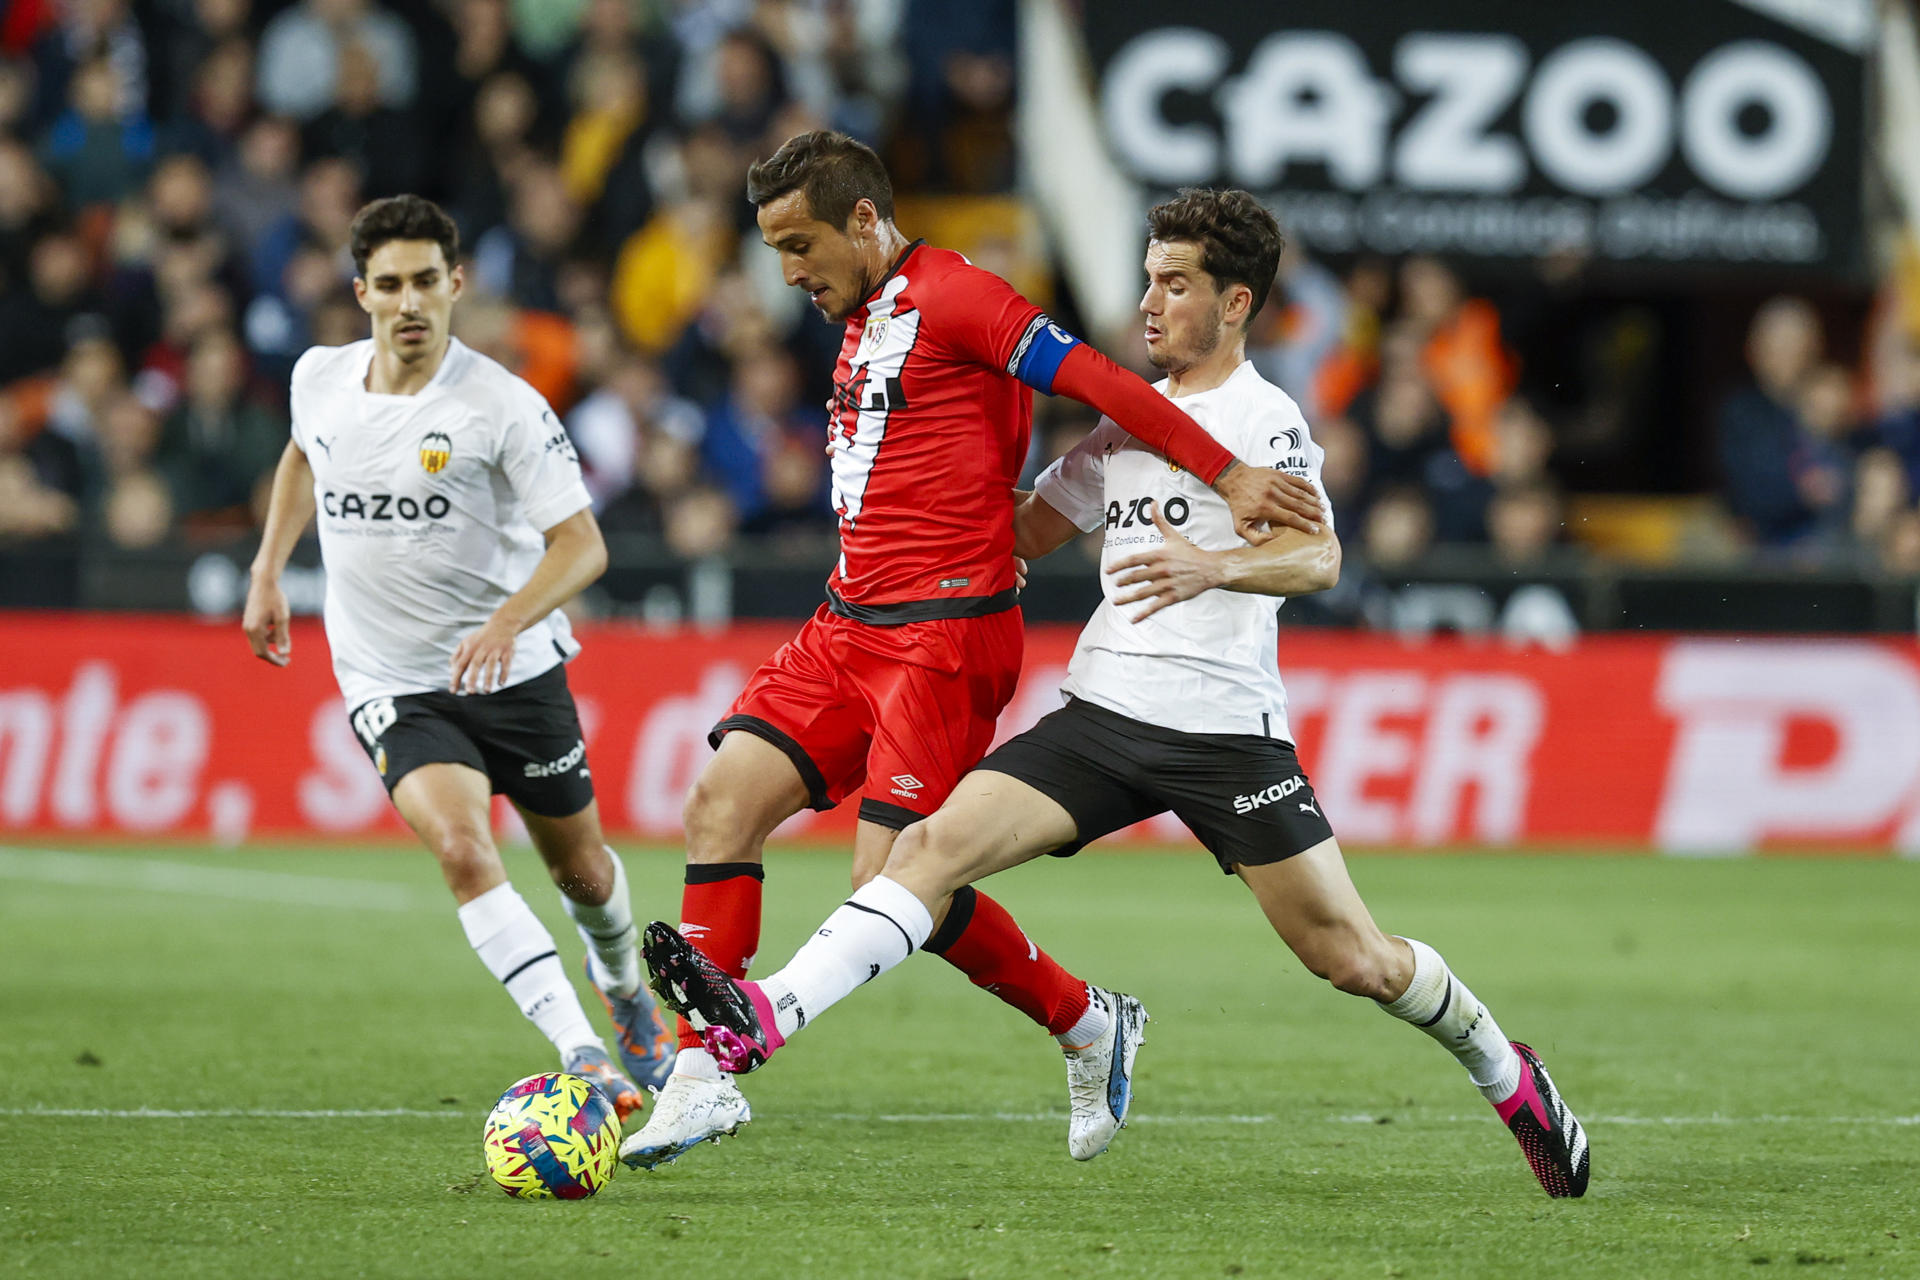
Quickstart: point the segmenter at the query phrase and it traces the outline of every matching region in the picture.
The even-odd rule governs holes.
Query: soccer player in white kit
[[[292,437],[276,470],[262,544],[253,564],[243,626],[254,655],[280,667],[291,661],[288,603],[278,581],[295,542],[316,511],[327,580],[325,623],[336,675],[353,729],[402,815],[439,862],[470,944],[526,1016],[557,1047],[565,1070],[586,1076],[608,1094],[623,1122],[645,1105],[641,1086],[657,1086],[672,1064],[673,1040],[642,984],[627,884],[619,857],[604,842],[577,714],[563,666],[579,649],[560,606],[604,572],[606,552],[569,438],[543,398],[523,380],[451,336],[451,312],[463,286],[456,224],[433,203],[400,195],[364,206],[351,227],[356,296],[371,319],[371,339],[306,351],[291,375]],[[622,1071],[590,1025],[547,930],[510,883],[491,834],[490,797],[503,792],[517,808],[587,948],[587,969],[618,1029]]]
[[[1359,896],[1291,741],[1277,659],[1277,605],[1283,597],[1327,589],[1337,581],[1341,553],[1329,520],[1318,535],[1288,529],[1258,548],[1241,541],[1219,496],[1106,420],[1082,443],[1043,474],[1016,510],[1017,555],[1042,556],[1083,532],[1104,528],[1103,602],[1081,634],[1063,688],[1068,704],[987,756],[933,816],[902,831],[880,876],[856,890],[781,971],[756,982],[729,979],[663,923],[648,926],[642,949],[665,1003],[706,1023],[705,1040],[727,1070],[751,1071],[830,1005],[920,948],[948,896],[969,883],[1043,854],[1069,855],[1099,836],[1172,809],[1229,873],[1241,877],[1281,937],[1312,972],[1421,1029],[1454,1054],[1518,1140],[1538,1181],[1551,1196],[1581,1196],[1590,1176],[1587,1140],[1533,1050],[1509,1039],[1430,945],[1382,933]],[[1169,375],[1159,387],[1249,465],[1277,467],[1318,483],[1322,454],[1293,402],[1244,359],[1244,330],[1269,293],[1282,243],[1274,218],[1244,191],[1189,191],[1151,211],[1143,308],[1151,360]],[[1081,1072],[1072,1092],[1069,1154],[1087,1160],[1104,1151],[1129,1109],[1133,1063],[1147,1017],[1134,996],[1098,990],[1110,1024],[1092,1048],[1102,1070]]]

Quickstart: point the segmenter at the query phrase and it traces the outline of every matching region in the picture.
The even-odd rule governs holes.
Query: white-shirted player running
[[[1229,872],[1242,878],[1276,930],[1310,971],[1425,1031],[1456,1057],[1520,1142],[1535,1175],[1551,1196],[1581,1196],[1589,1176],[1588,1142],[1533,1051],[1506,1039],[1485,1007],[1427,944],[1382,934],[1359,896],[1293,747],[1277,660],[1277,598],[1327,589],[1337,580],[1341,553],[1330,523],[1317,536],[1287,529],[1259,548],[1243,543],[1219,497],[1107,421],[1044,474],[1017,509],[1017,554],[1041,556],[1081,533],[1105,527],[1104,601],[1081,634],[1063,687],[1068,704],[989,755],[933,816],[902,831],[880,876],[859,889],[778,973],[754,983],[729,979],[663,923],[649,925],[642,948],[664,1001],[707,1022],[706,1041],[727,1070],[750,1071],[823,1010],[925,943],[943,901],[959,887],[1045,853],[1070,854],[1097,837],[1171,809]],[[1322,454],[1293,402],[1244,359],[1244,335],[1271,288],[1282,241],[1273,217],[1244,191],[1187,191],[1149,213],[1145,336],[1166,393],[1241,458],[1318,481]],[[1101,1040],[1102,1069],[1073,1076],[1069,1147],[1076,1159],[1098,1156],[1125,1120],[1145,1012],[1131,995],[1100,992],[1112,1020]]]
[[[573,448],[545,399],[522,379],[450,336],[451,312],[462,291],[457,228],[443,210],[418,196],[397,196],[364,206],[351,227],[356,296],[371,319],[371,339],[305,352],[291,375],[292,438],[276,470],[262,544],[253,565],[243,625],[254,655],[281,667],[291,661],[288,603],[278,582],[291,550],[316,509],[327,580],[325,624],[336,676],[356,735],[381,775],[395,806],[439,862],[470,944],[527,1017],[559,1049],[564,1069],[586,1076],[608,1093],[623,1121],[644,1105],[643,1086],[657,1086],[672,1066],[674,1042],[642,984],[628,890],[620,858],[605,844],[564,663],[580,650],[559,607],[602,574],[607,557]],[[552,937],[508,880],[490,829],[491,794],[504,793],[518,809],[586,946],[588,971],[616,1025],[624,1070],[614,1064],[569,982]]]

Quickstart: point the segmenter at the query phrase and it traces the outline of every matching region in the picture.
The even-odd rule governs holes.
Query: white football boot
[[[1140,1001],[1129,995],[1090,986],[1091,996],[1108,1010],[1112,1022],[1106,1034],[1085,1049],[1065,1051],[1070,1099],[1069,1153],[1075,1160],[1088,1161],[1105,1152],[1117,1131],[1124,1127],[1131,1101],[1131,1079],[1137,1050],[1144,1041],[1144,1028],[1149,1018]]]
[[[728,1075],[715,1080],[676,1072],[652,1100],[646,1125],[623,1140],[619,1156],[629,1167],[649,1169],[672,1162],[697,1144],[734,1134],[740,1126],[752,1120],[750,1106]]]

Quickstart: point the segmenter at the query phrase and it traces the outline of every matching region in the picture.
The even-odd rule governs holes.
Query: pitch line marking
[[[401,912],[419,910],[427,905],[418,893],[406,886],[371,880],[321,876],[253,869],[209,867],[188,863],[0,846],[0,879],[122,890],[137,890],[255,902]]]
[[[197,1109],[139,1108],[135,1109],[0,1107],[0,1116],[28,1118],[145,1119],[264,1119],[269,1120],[418,1118],[471,1120],[473,1112],[466,1110],[434,1110],[407,1108],[275,1109],[225,1108]],[[1587,1124],[1631,1126],[1752,1125],[1920,1126],[1920,1115],[1874,1116],[1614,1116],[1589,1117]],[[865,1113],[793,1114],[786,1118],[799,1122],[858,1122],[892,1124],[1011,1122],[1020,1123],[1056,1123],[1066,1118],[1066,1113],[998,1113]],[[1148,1114],[1129,1116],[1129,1124],[1203,1124],[1258,1125],[1285,1123],[1288,1117],[1256,1114]],[[1485,1123],[1486,1115],[1472,1114],[1390,1117],[1408,1123]],[[1378,1124],[1383,1116],[1362,1113],[1323,1117],[1321,1123]]]

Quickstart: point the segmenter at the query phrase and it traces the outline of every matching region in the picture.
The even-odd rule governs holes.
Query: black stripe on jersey
[[[829,610],[837,615],[872,625],[896,626],[922,621],[981,617],[1009,610],[1017,605],[1017,589],[1011,588],[986,596],[951,597],[870,605],[847,601],[830,586],[827,590]]]
[[[883,912],[856,902],[849,900],[844,905],[865,913],[871,914],[892,924],[900,934],[906,946],[906,953],[910,956],[915,949],[910,936],[906,929],[890,916]]]

